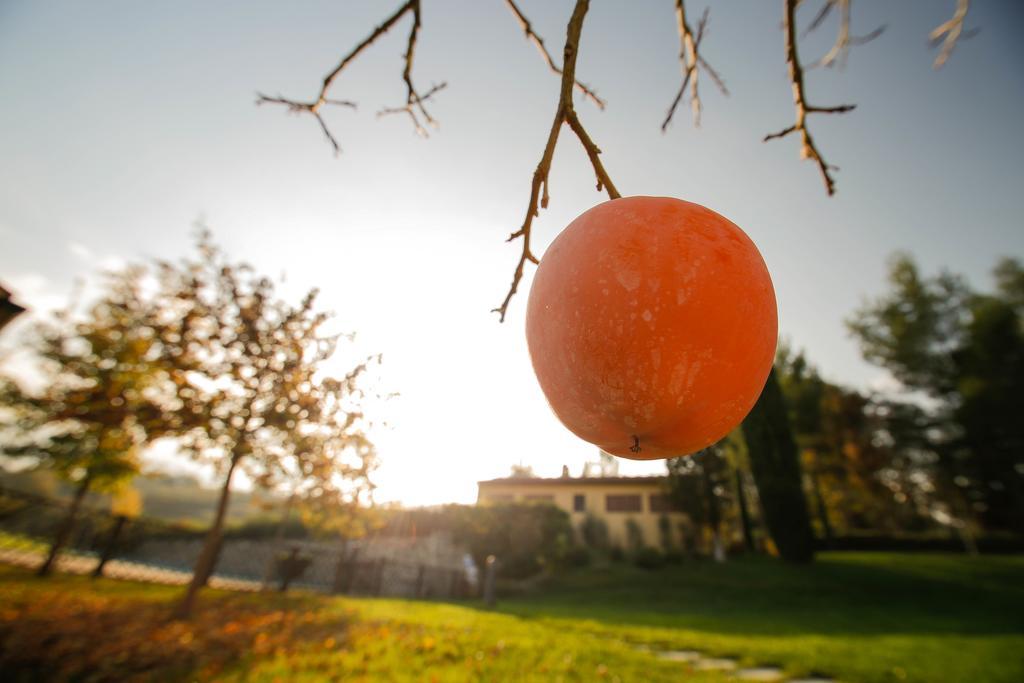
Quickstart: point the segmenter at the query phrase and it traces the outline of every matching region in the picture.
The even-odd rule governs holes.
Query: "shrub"
[[[591,556],[590,552],[587,548],[580,546],[574,546],[567,551],[564,558],[564,562],[565,566],[576,568],[583,567],[589,565],[591,561]]]
[[[685,559],[685,555],[681,552],[677,550],[673,550],[664,553],[663,557],[666,564],[682,564]]]
[[[665,556],[655,548],[647,546],[640,549],[635,555],[633,561],[636,566],[648,570],[660,569],[665,563]]]
[[[571,549],[572,527],[567,513],[550,504],[509,503],[483,506],[448,505],[433,509],[395,511],[385,517],[383,526],[378,534],[391,536],[413,534],[421,536],[439,532],[449,533],[456,544],[463,546],[472,556],[477,566],[482,569],[488,555],[494,555],[498,560],[498,576],[510,579],[519,579],[533,576],[545,569],[562,565]]]
[[[602,519],[591,514],[588,514],[580,525],[580,535],[585,546],[599,553],[607,553],[609,546],[609,534],[606,522]]]

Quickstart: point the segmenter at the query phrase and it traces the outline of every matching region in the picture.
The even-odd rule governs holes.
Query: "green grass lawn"
[[[640,644],[734,656],[745,663],[776,664],[793,674],[822,673],[844,681],[1007,681],[1024,681],[1024,558],[845,553],[825,555],[812,567],[791,567],[766,559],[737,560],[723,565],[696,563],[649,572],[622,566],[582,570],[561,576],[536,595],[501,601],[495,613],[476,605],[298,595],[205,593],[195,619],[188,623],[168,621],[169,605],[182,589],[64,576],[39,581],[22,570],[0,568],[0,668],[16,680],[430,681],[724,681],[725,676],[692,672],[683,664],[663,661],[632,646]]]
[[[559,578],[541,596],[504,603],[501,610],[556,627],[560,623],[665,646],[692,648],[781,666],[791,674],[823,673],[847,681],[1016,681],[1024,681],[1024,557],[977,557],[868,553],[822,554],[814,565],[796,568],[763,558],[730,562],[724,565],[701,563],[649,572],[625,567],[582,571]]]

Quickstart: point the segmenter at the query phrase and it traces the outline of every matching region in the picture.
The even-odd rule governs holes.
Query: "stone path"
[[[738,662],[734,659],[726,657],[713,657],[696,650],[658,650],[649,645],[643,644],[638,644],[633,647],[640,651],[649,652],[661,660],[684,663],[690,668],[697,671],[710,671],[731,672],[731,677],[738,680],[747,681],[798,683],[836,683],[833,679],[825,677],[787,678],[781,668],[772,666],[760,666],[744,668],[738,668]]]
[[[121,560],[109,560],[104,569],[103,576],[108,578],[174,585],[183,585],[188,583],[191,577],[191,572],[165,568]],[[44,561],[44,554],[36,551],[20,549],[0,549],[0,563],[35,569]],[[64,553],[57,560],[57,570],[66,573],[85,575],[92,573],[99,559],[94,557]],[[251,592],[260,590],[260,582],[238,579],[214,575],[208,583],[211,587],[220,589]]]

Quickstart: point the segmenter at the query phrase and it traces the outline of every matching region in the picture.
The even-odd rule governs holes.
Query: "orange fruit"
[[[720,440],[741,422],[756,402],[772,366],[777,342],[777,310],[773,286],[763,259],[750,238],[728,219],[702,206],[674,198],[638,196],[601,203],[576,218],[551,244],[536,270],[527,305],[526,331],[530,355],[539,383],[556,416],[572,433],[612,454],[635,459],[656,459],[691,454]]]

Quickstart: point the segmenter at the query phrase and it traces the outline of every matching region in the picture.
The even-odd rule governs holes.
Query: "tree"
[[[799,458],[796,443],[791,430],[787,409],[777,375],[777,369],[770,372],[766,385],[754,407],[742,424],[742,431],[748,450],[751,469],[761,500],[765,523],[780,555],[785,560],[797,563],[811,562],[814,556],[813,535],[803,489]]]
[[[65,517],[56,530],[48,556],[37,572],[43,577],[52,571],[59,553],[68,540],[87,493],[92,490],[111,490],[120,487],[139,472],[139,452],[145,442],[166,433],[160,419],[168,376],[161,364],[152,330],[145,325],[143,311],[146,305],[140,292],[142,271],[136,268],[108,275],[108,293],[78,317],[72,307],[56,315],[54,321],[37,323],[28,343],[39,360],[38,369],[43,377],[43,387],[37,392],[25,390],[11,379],[0,379],[0,404],[7,409],[9,438],[3,449],[10,456],[32,458],[76,487]]]
[[[534,478],[537,476],[531,466],[520,464],[513,464],[510,469],[510,478],[522,479],[525,478]]]
[[[310,292],[296,305],[277,298],[273,282],[255,273],[249,265],[232,263],[213,243],[208,230],[198,236],[198,256],[178,264],[158,263],[158,285],[151,323],[169,365],[175,389],[176,409],[165,416],[186,451],[194,458],[213,463],[223,478],[217,509],[186,592],[175,613],[181,618],[190,615],[197,594],[212,572],[219,552],[233,478],[240,469],[259,487],[270,490],[287,481],[298,498],[351,514],[368,500],[375,451],[366,435],[359,379],[379,357],[367,359],[340,378],[326,376],[324,366],[334,353],[340,337],[326,335],[323,329],[330,316],[316,310],[316,290]]]
[[[826,541],[831,541],[834,533],[822,491],[820,478],[824,453],[824,443],[822,419],[822,406],[825,384],[815,369],[808,365],[802,351],[795,354],[783,344],[778,351],[776,364],[780,377],[780,384],[788,405],[790,419],[798,445],[807,457],[804,462],[815,500],[818,516]]]
[[[612,455],[604,451],[599,449],[597,460],[585,462],[583,468],[581,477],[617,477],[619,473],[618,460]]]
[[[721,530],[723,518],[722,502],[725,498],[729,478],[726,461],[717,444],[689,457],[667,460],[669,493],[676,507],[687,515],[693,525],[699,529],[706,530],[711,542],[711,553],[716,561],[724,561],[725,557]]]
[[[0,331],[16,317],[25,311],[25,308],[13,301],[10,293],[0,284]]]
[[[878,436],[884,426],[871,400],[858,392],[824,380],[801,352],[794,352],[783,344],[778,353],[777,366],[795,437],[802,454],[804,467],[824,537],[829,542],[838,530],[892,528],[901,511],[894,509],[893,493],[882,485],[878,474],[891,463],[894,451],[880,446]]]
[[[1024,531],[1024,486],[1020,472],[1024,467],[1024,430],[1014,407],[1024,389],[1024,335],[1021,312],[1021,265],[1006,259],[996,266],[997,292],[984,296],[971,291],[961,278],[945,271],[932,278],[922,277],[910,256],[900,254],[891,262],[889,276],[890,291],[856,311],[847,322],[866,359],[888,370],[910,392],[919,392],[929,400],[919,403],[933,426],[927,431],[944,480],[954,482],[969,502],[968,514],[978,514],[992,527]]]

